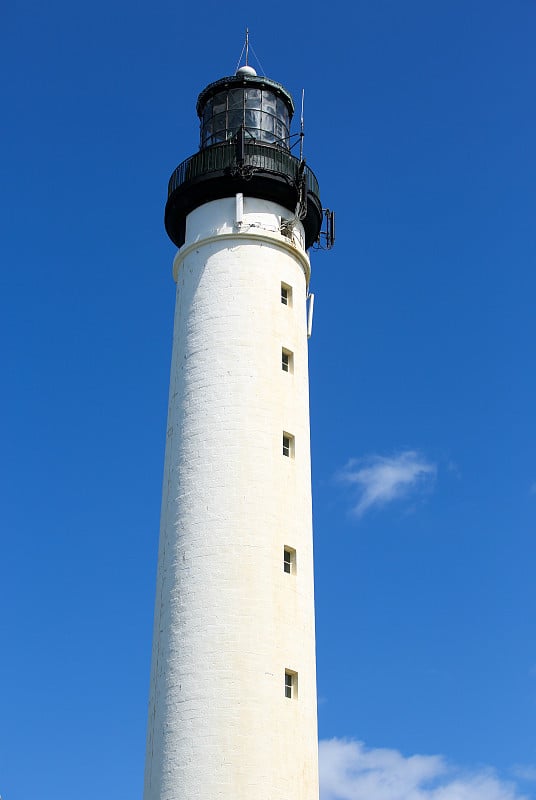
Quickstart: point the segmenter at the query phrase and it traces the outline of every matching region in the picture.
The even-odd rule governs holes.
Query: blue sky
[[[159,512],[174,295],[171,266],[174,249],[162,228],[167,179],[176,165],[197,149],[196,95],[207,83],[235,71],[246,24],[265,72],[298,96],[305,87],[305,155],[320,181],[323,203],[337,211],[336,249],[312,254],[315,319],[310,354],[319,712],[323,800],[534,800],[536,796],[536,610],[535,315],[536,211],[535,2],[480,0],[299,3],[287,8],[246,3],[185,5],[170,2],[52,3],[21,2],[4,7],[0,29],[2,144],[0,155],[0,318],[3,376],[0,422],[2,501],[0,507],[0,793],[3,798],[141,798]]]

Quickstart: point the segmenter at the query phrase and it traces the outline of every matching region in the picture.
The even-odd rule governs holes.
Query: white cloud
[[[491,768],[482,768],[469,772],[450,766],[442,756],[416,755],[405,757],[398,750],[366,748],[361,742],[346,740],[333,739],[319,742],[320,764],[320,800],[530,800],[527,796],[521,794],[515,784],[501,780]]]
[[[380,506],[424,488],[434,479],[437,471],[436,465],[428,461],[416,451],[408,450],[389,457],[374,455],[361,459],[351,459],[338,476],[342,482],[356,487],[358,492],[358,500],[354,507],[354,512],[359,516],[374,506]]]
[[[520,765],[515,766],[512,771],[515,776],[520,779],[530,782],[536,782],[536,767],[532,765]]]

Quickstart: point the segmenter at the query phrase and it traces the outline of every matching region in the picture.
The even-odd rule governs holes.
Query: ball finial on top
[[[236,74],[237,75],[243,75],[256,76],[257,74],[255,69],[249,65],[246,64],[237,69]]]

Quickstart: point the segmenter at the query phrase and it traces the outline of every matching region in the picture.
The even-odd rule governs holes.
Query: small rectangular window
[[[297,698],[297,679],[298,677],[296,672],[287,669],[285,672],[285,682],[284,687],[285,693],[285,697],[289,699],[293,699]]]
[[[285,348],[282,348],[282,370],[289,373],[293,373],[293,353]]]
[[[296,570],[296,552],[293,548],[285,546],[284,549],[284,558],[283,560],[284,572],[288,574],[295,574]]]
[[[284,432],[282,439],[282,449],[283,455],[290,458],[294,457],[294,437],[290,434]]]
[[[291,555],[289,551],[285,548],[284,551],[284,570],[285,572],[290,574],[291,572]]]
[[[292,683],[293,683],[291,674],[287,672],[285,672],[285,697],[290,698],[288,699],[292,698]]]
[[[292,288],[288,285],[284,283],[281,283],[281,303],[288,306],[292,306]]]

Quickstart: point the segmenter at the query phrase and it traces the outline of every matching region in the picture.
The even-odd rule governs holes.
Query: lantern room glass
[[[241,87],[219,92],[208,99],[201,113],[201,140],[200,144],[202,148],[230,140],[235,136],[241,125],[245,128],[246,140],[281,146],[289,150],[290,116],[288,107],[274,92],[265,88]]]

